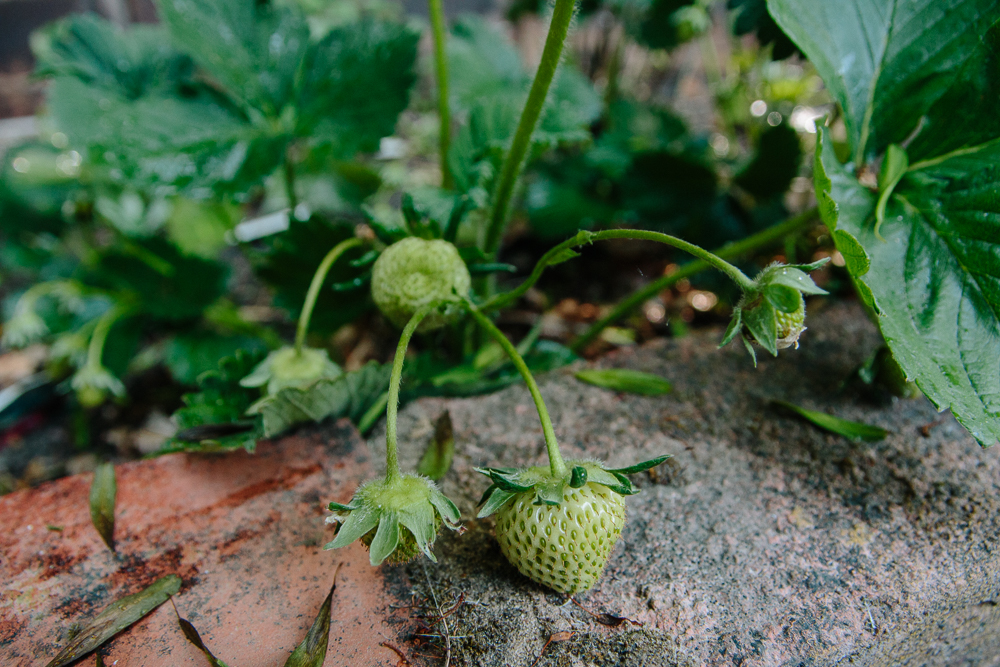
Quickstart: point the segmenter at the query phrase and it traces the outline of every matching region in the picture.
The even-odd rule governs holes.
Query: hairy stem
[[[430,15],[434,48],[435,73],[437,81],[439,124],[439,142],[440,166],[442,173],[442,188],[450,189],[454,186],[452,174],[448,166],[448,156],[450,145],[451,124],[448,85],[448,72],[446,52],[447,31],[443,4],[443,0],[429,0],[429,11]]]
[[[696,260],[681,267],[678,271],[655,280],[618,303],[612,311],[596,322],[569,346],[578,353],[600,334],[602,330],[614,322],[619,320],[650,298],[680,281],[710,268],[709,264],[701,260]],[[728,244],[714,251],[715,255],[725,259],[738,257],[774,243],[804,228],[816,219],[819,211],[815,208],[811,208],[780,223],[739,241]]]
[[[505,351],[525,381],[534,401],[543,430],[552,476],[559,478],[566,474],[567,468],[561,455],[550,416],[535,380],[519,352],[506,336],[497,328],[495,324],[470,302],[466,303],[473,317],[496,341]]]
[[[336,260],[346,251],[363,243],[362,239],[352,238],[340,242],[328,252],[317,269],[310,284],[298,321],[295,342],[296,351],[300,353],[304,345],[312,313],[320,290],[329,270]]]
[[[397,442],[397,417],[401,376],[406,353],[411,337],[425,316],[438,307],[439,303],[430,303],[418,310],[411,318],[402,331],[393,362],[386,408],[387,413],[386,434],[386,481],[391,482],[400,478],[401,474],[398,463]]]
[[[575,247],[602,240],[618,238],[655,241],[686,251],[703,261],[705,265],[716,268],[732,279],[743,291],[753,289],[753,281],[736,267],[715,254],[676,237],[657,232],[629,229],[616,229],[597,232],[582,232],[552,248],[539,259],[530,276],[515,289],[494,296],[482,304],[481,308],[487,312],[510,304],[526,292],[541,276],[548,265],[565,261],[563,254]]]
[[[522,170],[535,128],[543,110],[549,89],[559,64],[565,39],[574,13],[574,0],[556,0],[549,29],[540,63],[523,109],[510,149],[506,155],[501,169],[499,181],[493,197],[493,203],[486,235],[485,252],[491,256],[496,253],[507,221],[510,203],[516,184]]]

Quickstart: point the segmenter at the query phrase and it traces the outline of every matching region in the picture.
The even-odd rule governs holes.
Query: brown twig
[[[396,653],[400,657],[400,662],[397,663],[397,667],[410,667],[411,664],[402,651],[393,645],[388,642],[380,642],[379,645],[389,649]]]
[[[608,627],[617,627],[626,622],[634,626],[642,626],[642,623],[626,617],[619,616],[605,612],[598,614],[591,611],[585,607],[573,597],[570,597],[570,601],[588,614],[599,623]]]

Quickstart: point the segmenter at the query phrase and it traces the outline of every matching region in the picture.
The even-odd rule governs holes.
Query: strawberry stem
[[[448,156],[450,148],[450,135],[451,131],[450,104],[448,89],[448,67],[446,49],[447,28],[443,4],[443,0],[429,0],[429,11],[431,22],[434,51],[435,72],[438,91],[439,139],[440,166],[442,173],[442,188],[451,189],[454,185],[451,171],[448,165]]]
[[[524,379],[533,398],[543,430],[552,476],[560,479],[567,474],[567,467],[561,455],[550,416],[536,382],[522,357],[515,347],[503,333],[471,302],[465,301],[472,316],[496,341],[504,350]]]
[[[394,358],[388,394],[386,437],[386,482],[393,482],[398,480],[401,476],[398,460],[397,447],[397,416],[402,369],[406,353],[411,337],[424,317],[438,306],[438,302],[433,302],[422,307],[413,315],[404,328],[401,334]]]
[[[304,345],[307,332],[312,313],[320,290],[329,270],[334,263],[345,251],[362,244],[362,240],[357,238],[350,238],[339,243],[330,250],[319,265],[311,281],[298,321],[295,342],[295,350],[300,354]]]

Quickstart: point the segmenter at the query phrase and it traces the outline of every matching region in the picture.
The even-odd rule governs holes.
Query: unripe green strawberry
[[[471,278],[467,267],[453,244],[442,240],[427,240],[415,237],[409,237],[393,244],[384,251],[375,263],[372,270],[371,291],[373,299],[382,313],[397,326],[403,327],[420,308],[430,303],[456,301],[467,296],[471,287]],[[445,312],[433,312],[426,316],[419,326],[417,331],[426,331],[442,327],[453,318]]]
[[[805,303],[801,293],[798,293],[799,305],[795,311],[788,313],[775,309],[775,316],[777,328],[777,338],[776,345],[778,349],[785,349],[793,345],[798,349],[798,340],[801,334],[806,328],[804,327],[805,315]]]
[[[534,467],[525,469],[481,468],[475,469],[490,477],[493,483],[483,496],[479,518],[496,514],[495,533],[502,552],[521,573],[536,582],[567,594],[574,594],[594,587],[625,524],[625,505],[622,496],[637,494],[626,475],[646,470],[662,463],[669,457],[663,456],[627,468],[608,469],[598,461],[566,461],[566,473],[556,477],[549,468]]]
[[[496,536],[502,552],[521,573],[536,582],[566,594],[574,594],[591,588],[598,580],[625,523],[626,507],[621,496],[602,485],[587,483],[580,489],[564,486],[562,502],[558,505],[533,505],[535,491],[520,493],[496,514]]]

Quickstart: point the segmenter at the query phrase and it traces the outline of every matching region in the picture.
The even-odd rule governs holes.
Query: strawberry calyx
[[[335,538],[323,549],[342,548],[360,539],[369,549],[371,565],[376,566],[385,561],[396,563],[409,561],[419,553],[423,553],[433,562],[437,562],[431,548],[442,524],[455,531],[460,528],[460,514],[454,503],[444,495],[432,481],[419,475],[407,474],[392,478],[371,480],[359,487],[349,504],[331,502],[328,507],[334,514],[327,518],[327,523],[339,525]]]
[[[663,463],[671,456],[664,455],[626,468],[609,469],[603,462],[592,460],[576,460],[566,461],[566,474],[559,476],[553,475],[549,466],[539,466],[519,469],[515,468],[475,468],[476,471],[489,477],[492,483],[479,502],[481,508],[477,516],[483,518],[496,513],[518,495],[534,492],[534,505],[557,506],[561,504],[567,486],[576,489],[582,488],[587,484],[599,484],[622,496],[635,495],[638,491],[626,476],[647,470]]]
[[[292,346],[285,346],[268,354],[247,376],[240,380],[240,385],[244,387],[264,387],[266,395],[273,395],[286,388],[293,387],[302,387],[320,379],[333,379],[342,374],[342,369],[330,359],[326,350],[304,347],[300,349]]]
[[[744,291],[742,298],[734,309],[732,318],[720,344],[721,348],[739,335],[756,366],[756,353],[751,343],[756,343],[776,357],[779,349],[798,345],[798,338],[804,330],[805,306],[803,295],[828,294],[809,277],[808,273],[823,266],[829,259],[825,258],[810,264],[787,265],[775,263],[763,269],[753,281],[752,287]]]

